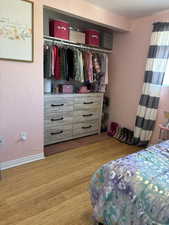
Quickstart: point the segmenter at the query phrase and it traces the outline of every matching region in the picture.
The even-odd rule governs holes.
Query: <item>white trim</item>
[[[39,154],[33,155],[21,158],[14,160],[3,162],[0,163],[0,169],[3,170],[14,167],[18,166],[32,162],[39,160],[41,160],[45,158],[43,153],[41,153]]]

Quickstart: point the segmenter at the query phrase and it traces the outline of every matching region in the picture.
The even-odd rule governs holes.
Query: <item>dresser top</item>
[[[85,97],[94,96],[101,96],[105,93],[100,93],[102,92],[98,93],[86,93],[80,94],[80,93],[66,94],[46,94],[43,96],[48,97],[74,97],[79,96],[77,97],[83,96],[81,97],[87,96]]]

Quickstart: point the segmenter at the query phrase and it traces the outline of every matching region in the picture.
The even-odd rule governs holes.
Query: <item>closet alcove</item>
[[[44,84],[50,86],[47,91],[44,90],[44,126],[45,130],[44,135],[44,144],[45,146],[77,138],[101,133],[103,123],[106,117],[103,111],[103,101],[107,89],[108,79],[108,55],[112,52],[113,38],[113,32],[111,29],[86,21],[79,17],[79,18],[59,12],[54,9],[48,8],[45,7],[43,12],[44,16]],[[99,33],[100,39],[100,43],[98,47],[79,43],[75,43],[69,40],[64,40],[50,36],[49,25],[51,20],[67,21],[70,25],[70,29],[79,32],[84,32],[87,30],[95,30]],[[61,55],[63,55],[63,49],[69,49],[75,53],[83,53],[82,60],[83,58],[83,71],[78,72],[74,75],[75,67],[72,62],[69,62],[69,68],[72,64],[74,69],[70,68],[65,70],[61,67],[64,67],[61,58],[60,59],[61,71],[62,75],[59,78],[48,73],[50,68],[45,66],[46,64],[50,65],[49,62],[46,63],[47,58],[45,50],[52,47],[56,46]],[[104,70],[104,79],[96,78],[99,73],[93,72],[93,77],[89,79],[88,73],[85,67],[86,63],[84,62],[85,58],[84,54],[92,55],[92,62],[98,57],[99,59],[100,71]],[[72,93],[62,93],[60,90],[65,86],[73,88]],[[86,87],[89,88],[88,93],[79,93],[82,87]],[[84,79],[78,78],[78,74],[84,75]],[[97,65],[93,65],[93,71],[97,69]],[[100,61],[104,59],[104,63]]]

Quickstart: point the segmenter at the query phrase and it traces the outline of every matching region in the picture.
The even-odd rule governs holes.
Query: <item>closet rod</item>
[[[86,46],[82,44],[76,44],[72,42],[63,40],[62,39],[58,39],[53,37],[50,37],[45,35],[44,37],[44,41],[47,42],[57,43],[63,45],[70,46],[78,48],[90,50],[94,51],[99,52],[110,54],[113,52],[110,50],[103,49],[99,48],[97,48]]]

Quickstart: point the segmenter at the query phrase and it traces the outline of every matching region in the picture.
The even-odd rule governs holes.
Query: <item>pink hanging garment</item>
[[[90,82],[92,83],[93,81],[93,67],[92,58],[92,54],[90,51],[88,54],[88,77]]]
[[[54,76],[54,68],[55,64],[54,66],[55,62],[55,48],[56,47],[52,46],[52,56],[51,69],[52,76]]]
[[[108,82],[108,55],[105,55],[105,62],[106,66],[105,75],[105,83],[107,86]]]
[[[60,62],[59,49],[56,45],[54,51],[54,56],[55,60],[54,61],[54,77],[56,80],[60,80],[61,79],[61,75]]]

